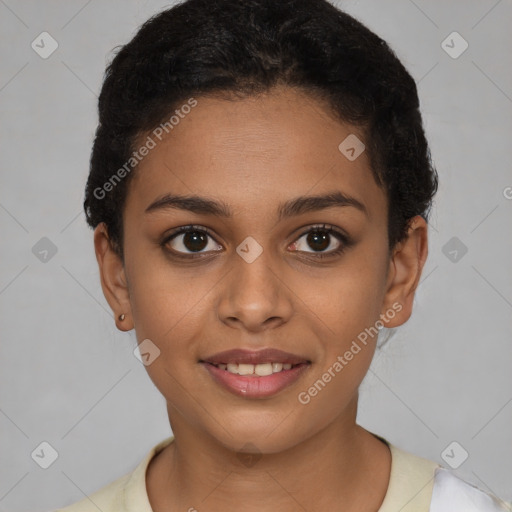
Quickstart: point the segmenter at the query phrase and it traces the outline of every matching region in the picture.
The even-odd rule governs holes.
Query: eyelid
[[[174,237],[185,232],[194,231],[199,231],[208,234],[216,243],[220,243],[216,239],[213,231],[206,227],[202,225],[189,224],[191,225],[186,225],[175,228],[169,232],[164,235],[164,241],[168,241]]]
[[[294,238],[295,240],[312,231],[318,230],[318,231],[322,230],[336,235],[340,237],[340,239],[344,240],[348,243],[350,240],[350,235],[346,231],[331,224],[327,223],[317,223],[315,224],[308,224],[297,229],[296,231],[301,233]]]

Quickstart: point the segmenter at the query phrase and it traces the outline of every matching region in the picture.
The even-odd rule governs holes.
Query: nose
[[[282,272],[276,271],[277,265],[272,263],[270,255],[264,250],[261,255],[251,262],[246,261],[237,253],[233,254],[233,268],[224,281],[217,306],[217,313],[220,320],[230,327],[242,329],[251,332],[258,332],[278,327],[288,322],[293,313],[293,293],[284,281],[285,277]]]

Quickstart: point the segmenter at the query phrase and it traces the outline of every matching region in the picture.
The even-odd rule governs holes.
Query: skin
[[[378,338],[374,337],[306,406],[297,401],[298,394],[308,389],[350,346],[354,339],[384,315],[387,328],[404,324],[411,315],[414,295],[428,252],[426,221],[419,216],[412,219],[407,238],[389,254],[387,238],[387,197],[373,180],[366,152],[351,162],[337,148],[349,134],[360,134],[357,129],[334,118],[324,104],[302,92],[281,86],[261,96],[235,100],[198,96],[198,105],[141,161],[130,185],[123,214],[125,264],[111,247],[104,223],[95,228],[94,241],[104,295],[114,312],[119,330],[135,329],[139,343],[148,338],[161,350],[160,356],[146,368],[152,381],[164,396],[175,441],[152,459],[145,478],[152,510],[251,511],[338,510],[342,502],[344,511],[378,510],[387,491],[391,464],[390,448],[356,423],[358,388],[370,365]],[[236,396],[216,384],[198,360],[231,348],[259,349],[272,347],[303,356],[312,363],[297,382],[272,397],[257,400]],[[352,206],[332,207],[278,220],[276,213],[279,203],[303,195],[316,195],[334,191],[350,194],[366,205],[368,216]],[[235,215],[228,218],[171,208],[147,214],[143,211],[163,193],[194,194],[225,202]],[[307,228],[323,222],[346,231],[355,243],[340,254],[318,259],[319,246],[307,244]],[[182,234],[162,248],[160,244],[171,229],[190,224],[208,227],[216,239],[207,238],[202,252],[208,256],[188,262],[172,256],[173,250],[191,254],[194,246],[184,246]],[[249,235],[263,247],[262,255],[249,264],[234,250]],[[250,441],[261,458],[251,466],[242,464],[237,454]],[[327,253],[343,244],[331,235]],[[402,309],[391,318],[386,313],[398,302]]]

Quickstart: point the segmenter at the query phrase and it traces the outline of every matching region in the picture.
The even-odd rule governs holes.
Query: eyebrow
[[[290,217],[334,207],[353,207],[360,211],[369,217],[368,211],[364,204],[355,198],[339,191],[334,191],[326,194],[311,196],[300,196],[280,204],[277,210],[278,219],[282,220]],[[167,194],[152,202],[145,210],[145,214],[157,211],[172,209],[177,209],[184,210],[199,214],[213,215],[228,218],[233,217],[233,214],[228,205],[223,202],[195,195],[181,195]]]

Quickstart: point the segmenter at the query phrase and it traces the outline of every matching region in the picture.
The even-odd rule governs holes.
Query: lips
[[[266,363],[278,363],[296,365],[304,363],[311,363],[308,359],[300,356],[275,349],[268,348],[257,351],[253,351],[242,349],[233,349],[217,353],[200,360],[200,362],[210,363],[215,365],[222,364],[252,364],[254,365]]]
[[[257,351],[242,349],[236,349],[219,352],[198,361],[216,383],[233,394],[246,399],[262,399],[274,396],[295,383],[307,372],[311,365],[311,361],[301,356],[275,349],[268,348]],[[269,365],[264,363],[272,363],[272,372],[268,373]]]

